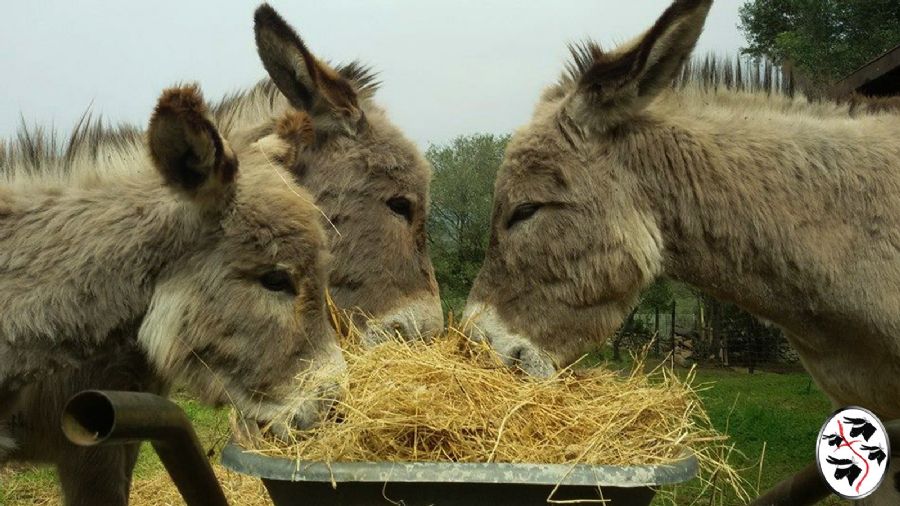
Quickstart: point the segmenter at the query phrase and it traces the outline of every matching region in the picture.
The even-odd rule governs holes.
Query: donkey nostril
[[[338,399],[334,397],[329,398],[325,398],[322,400],[321,413],[324,419],[330,416],[337,416],[339,405]]]
[[[511,348],[507,354],[507,364],[513,367],[517,367],[528,375],[537,378],[547,378],[553,375],[555,368],[542,355],[539,351],[523,344]]]
[[[389,322],[385,322],[381,327],[383,329],[382,332],[388,337],[394,339],[405,340],[407,331],[406,332],[406,327],[402,321],[393,321]]]
[[[507,366],[519,369],[529,374],[529,367],[531,366],[532,356],[526,346],[521,345],[510,348],[506,353],[501,353]]]
[[[402,340],[409,341],[415,340],[421,336],[417,325],[413,319],[407,319],[404,321],[399,321],[394,323],[392,327],[394,334],[399,336]]]

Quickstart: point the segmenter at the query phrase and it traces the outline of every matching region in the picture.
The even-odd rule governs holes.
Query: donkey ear
[[[651,29],[631,43],[608,54],[591,44],[573,51],[576,61],[574,67],[580,71],[577,81],[577,90],[573,106],[584,109],[576,112],[576,116],[588,114],[608,125],[641,109],[662,90],[670,85],[684,62],[690,55],[702,31],[712,0],[675,0],[660,17]]]
[[[317,129],[338,130],[354,136],[364,125],[364,116],[358,104],[358,95],[351,83],[326,64],[320,61],[311,53],[291,26],[286,23],[274,9],[267,4],[263,4],[254,12],[255,36],[258,53],[265,68],[275,84],[293,107],[307,112],[316,119]]]
[[[205,195],[215,198],[234,182],[238,166],[237,161],[210,120],[201,92],[195,84],[165,90],[159,99],[148,128],[149,151],[153,162],[168,184],[185,191],[193,197]]]

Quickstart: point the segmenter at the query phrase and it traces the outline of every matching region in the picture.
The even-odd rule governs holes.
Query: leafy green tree
[[[640,303],[639,307],[643,310],[664,310],[670,308],[673,300],[673,294],[670,281],[666,278],[659,278],[644,290],[640,297]]]
[[[770,59],[778,63],[791,63],[814,88],[822,89],[870,60],[900,43],[900,3],[896,0],[749,0],[740,9],[740,26],[749,44],[741,51],[750,56]]]
[[[458,314],[463,306],[470,287],[482,263],[489,233],[494,180],[509,138],[505,135],[476,134],[457,137],[447,145],[431,145],[424,154],[434,167],[434,175],[431,188],[431,211],[429,219],[429,239],[436,276],[441,288],[441,297],[447,307]]]

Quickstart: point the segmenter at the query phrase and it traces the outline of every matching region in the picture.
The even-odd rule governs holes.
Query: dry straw
[[[150,476],[134,479],[130,493],[129,502],[130,506],[184,506],[185,502],[169,476],[164,470],[159,470]],[[272,506],[272,502],[259,479],[227,470],[216,463],[214,469],[229,504],[237,506]],[[0,503],[10,506],[63,506],[64,502],[60,490],[56,487],[43,484],[20,485],[14,490],[3,490],[9,500],[5,504],[1,498]]]
[[[699,460],[705,485],[721,491],[722,486],[746,501],[745,484],[728,461],[727,437],[714,430],[692,385],[693,370],[683,380],[663,366],[645,374],[643,360],[637,359],[631,372],[626,374],[602,368],[564,370],[548,379],[533,379],[502,365],[489,347],[472,341],[451,325],[450,331],[430,342],[403,342],[395,338],[368,349],[359,344],[359,332],[351,328],[343,344],[348,365],[342,398],[315,429],[294,432],[287,441],[255,441],[254,452],[304,461],[343,462],[389,461],[394,462],[490,462],[620,465],[673,463],[690,450]]]

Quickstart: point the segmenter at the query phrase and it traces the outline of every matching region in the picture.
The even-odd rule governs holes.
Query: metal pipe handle
[[[132,443],[149,440],[188,506],[227,506],[227,501],[191,424],[182,410],[174,403],[162,397],[148,393],[132,392],[87,390],[77,394],[69,400],[64,410],[62,421],[62,430],[70,441],[80,446],[108,445]]]

